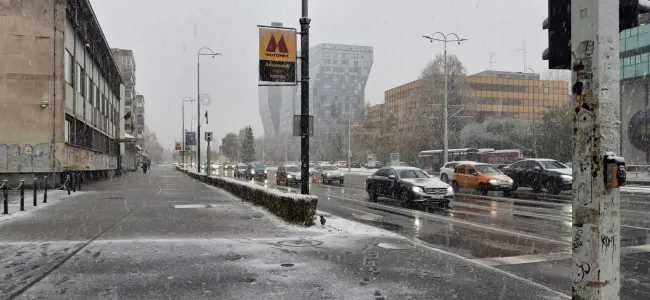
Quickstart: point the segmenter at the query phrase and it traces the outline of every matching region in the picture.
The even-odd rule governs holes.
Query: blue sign
[[[197,138],[196,136],[196,132],[185,132],[185,144],[188,145],[193,146],[191,145],[196,145]]]

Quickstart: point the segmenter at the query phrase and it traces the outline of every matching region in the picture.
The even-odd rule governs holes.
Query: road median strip
[[[314,225],[314,218],[316,214],[316,209],[318,201],[318,197],[309,195],[300,195],[283,192],[276,189],[272,189],[260,186],[253,183],[240,181],[232,178],[222,177],[211,177],[177,167],[178,170],[200,181],[211,184],[219,188],[223,189],[245,201],[264,207],[272,213],[290,223],[308,226]]]

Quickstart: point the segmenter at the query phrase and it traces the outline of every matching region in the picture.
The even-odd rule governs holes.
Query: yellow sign
[[[181,144],[181,142],[175,142],[175,150],[177,150],[177,151],[182,149]]]
[[[297,49],[296,40],[296,33],[295,29],[290,29],[266,27],[259,27],[259,70],[260,74],[259,81],[278,82],[296,82],[296,53]]]

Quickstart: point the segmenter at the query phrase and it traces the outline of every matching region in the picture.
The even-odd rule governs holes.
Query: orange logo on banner
[[[259,57],[260,61],[275,62],[291,62],[295,63],[296,59],[296,34],[294,30],[270,28],[260,28],[259,51]]]

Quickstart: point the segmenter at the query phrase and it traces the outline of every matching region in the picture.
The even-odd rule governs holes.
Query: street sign
[[[197,140],[196,136],[196,132],[185,132],[185,144],[188,145],[196,145],[196,140]]]
[[[259,81],[263,82],[296,83],[296,59],[297,55],[296,30],[291,28],[263,27],[259,27]]]
[[[299,115],[294,115],[293,122],[293,136],[301,136],[300,131],[300,122],[301,116]],[[312,137],[314,136],[313,120],[313,116],[309,116],[309,136]]]
[[[175,149],[176,151],[180,151],[182,148],[181,142],[175,142]]]
[[[205,140],[209,142],[213,140],[213,132],[205,132]]]
[[[28,145],[26,147],[25,145],[24,152],[27,155],[31,155],[32,153],[32,146]]]
[[[399,166],[400,158],[400,157],[399,153],[391,153],[391,166]]]

